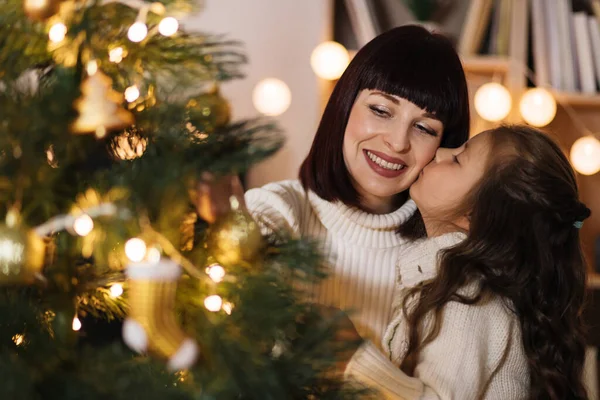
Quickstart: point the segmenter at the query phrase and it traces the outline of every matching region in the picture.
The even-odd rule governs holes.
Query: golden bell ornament
[[[227,125],[231,118],[231,111],[229,102],[225,98],[221,96],[219,89],[215,86],[209,91],[193,98],[189,100],[186,106],[188,110],[189,119],[192,124],[197,130],[208,133],[212,133],[215,128],[219,128]]]
[[[218,219],[211,225],[209,234],[207,240],[210,254],[221,264],[226,266],[235,265],[247,265],[255,261],[258,257],[263,246],[263,238],[259,227],[249,213],[241,208],[236,197],[230,197],[231,211]]]
[[[61,0],[24,0],[23,4],[23,8],[25,13],[30,20],[41,21],[45,20],[54,15],[59,11]]]
[[[122,129],[134,123],[134,118],[132,113],[120,107],[123,97],[118,93],[112,89],[112,83],[111,79],[100,71],[96,71],[83,82],[81,90],[84,95],[75,101],[75,107],[80,114],[71,127],[71,131],[75,133],[96,133],[97,137],[102,137],[110,130]]]
[[[31,284],[42,269],[44,264],[45,248],[45,244],[42,238],[33,231],[13,226],[9,226],[5,224],[0,224],[0,285],[9,284]]]

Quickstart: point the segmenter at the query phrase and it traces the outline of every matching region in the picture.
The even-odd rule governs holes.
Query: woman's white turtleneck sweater
[[[306,193],[297,179],[270,184],[247,192],[245,198],[248,209],[257,220],[266,222],[267,226],[275,225],[287,229],[299,237],[317,238],[323,245],[322,250],[330,267],[329,277],[316,288],[314,294],[316,302],[350,311],[350,317],[361,336],[371,341],[379,347],[385,330],[390,320],[395,289],[396,267],[399,251],[406,242],[394,231],[411,216],[417,208],[414,202],[409,200],[399,209],[389,214],[381,215],[370,214],[340,203],[331,203],[320,198],[312,192]]]
[[[370,214],[338,203],[327,202],[311,192],[307,194],[297,180],[271,184],[247,192],[245,198],[249,211],[266,225],[286,229],[296,236],[314,238],[322,241],[324,254],[330,266],[329,277],[314,289],[313,295],[316,302],[350,311],[350,317],[358,332],[366,341],[351,359],[346,370],[346,376],[379,390],[382,399],[517,399],[526,398],[528,373],[520,342],[519,327],[514,318],[497,299],[482,307],[459,305],[455,303],[444,312],[444,327],[439,337],[422,352],[414,377],[407,376],[397,367],[404,355],[406,326],[402,314],[392,315],[393,303],[398,303],[404,289],[436,275],[436,256],[439,249],[457,244],[459,236],[449,235],[412,245],[396,233],[396,229],[414,213],[416,205],[410,200],[397,210],[389,214],[381,215]]]

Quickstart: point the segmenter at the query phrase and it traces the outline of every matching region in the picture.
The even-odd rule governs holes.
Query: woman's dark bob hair
[[[468,138],[470,117],[466,79],[460,60],[449,40],[440,34],[432,33],[420,26],[408,25],[390,30],[373,39],[357,53],[337,83],[326,106],[310,151],[300,169],[299,177],[305,189],[311,190],[327,201],[339,200],[349,206],[360,207],[360,198],[353,185],[343,159],[343,139],[351,109],[359,93],[365,89],[378,90],[407,99],[421,108],[436,115],[444,125],[444,130],[441,145],[445,147],[460,147]]]

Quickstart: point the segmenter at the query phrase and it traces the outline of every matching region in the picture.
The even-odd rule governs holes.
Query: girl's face
[[[443,227],[450,223],[468,230],[468,216],[455,216],[455,209],[461,205],[465,198],[483,177],[488,161],[492,144],[490,132],[483,132],[466,142],[462,147],[454,149],[441,148],[437,150],[434,160],[422,170],[417,180],[410,188],[410,195],[417,205],[423,217],[429,237],[443,233]],[[449,216],[453,216],[454,220],[447,221]]]
[[[375,213],[386,213],[392,211],[393,199],[395,195],[409,188],[421,171],[434,156],[442,138],[444,127],[441,121],[431,114],[405,99],[376,90],[362,90],[357,97],[351,110],[344,137],[343,148],[344,161],[355,187],[361,198],[361,204],[365,209]]]

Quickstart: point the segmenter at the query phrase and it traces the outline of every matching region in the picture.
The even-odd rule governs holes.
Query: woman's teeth
[[[393,170],[399,170],[405,167],[405,165],[401,164],[392,163],[384,160],[367,150],[367,154],[370,159],[379,166],[386,169]]]

